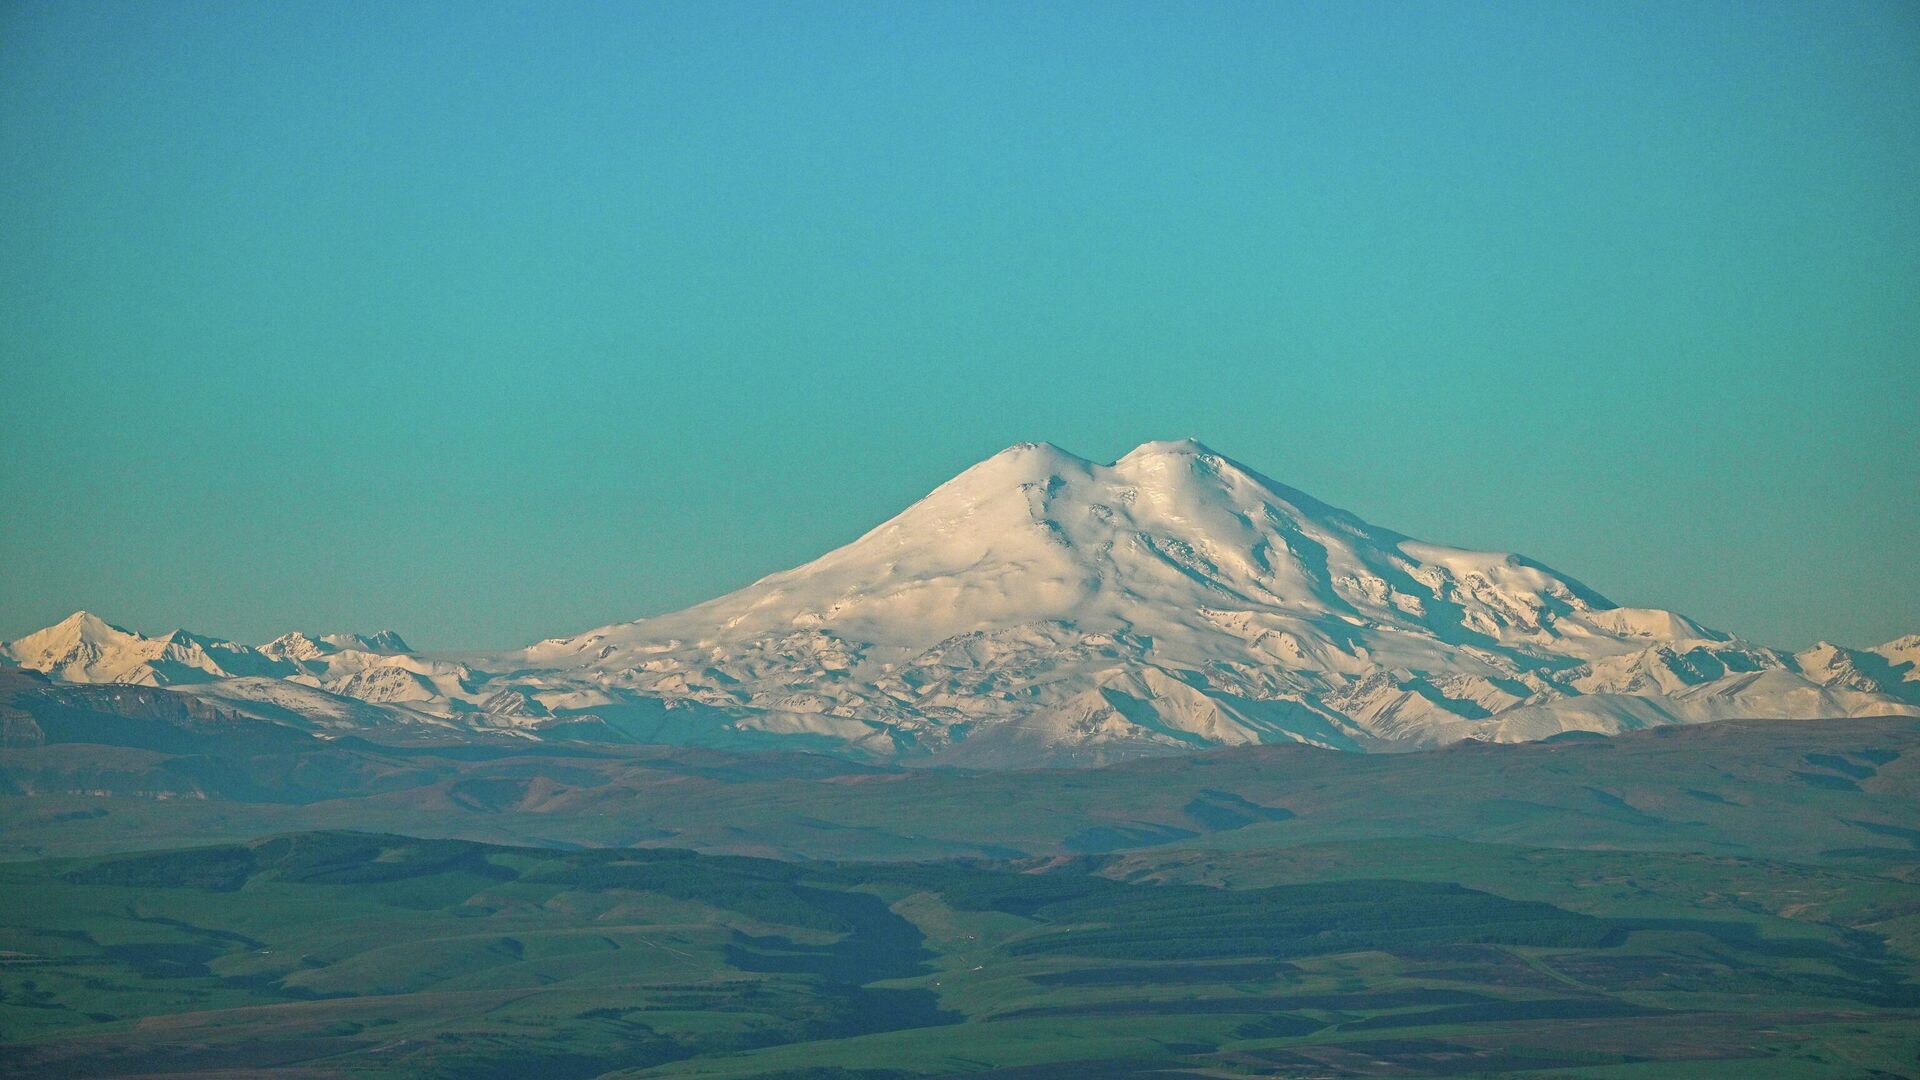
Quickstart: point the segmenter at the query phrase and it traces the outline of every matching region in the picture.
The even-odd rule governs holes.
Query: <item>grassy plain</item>
[[[1544,1075],[1909,1075],[1920,1052],[1920,971],[1908,942],[1879,932],[1920,910],[1912,864],[1834,868],[1669,854],[1578,852],[1424,840],[1221,851],[1177,849],[1008,863],[796,863],[668,850],[563,851],[321,832],[185,851],[11,864],[1,869],[0,1069],[22,1075],[553,1076],[714,1077]]]
[[[60,708],[6,717],[19,738],[0,750],[0,1074],[42,1077],[710,1077],[859,1080],[919,1077],[1340,1076],[1855,1077],[1920,1075],[1920,725],[1913,721],[1735,722],[1590,739],[1373,756],[1262,746],[1080,770],[990,772],[873,767],[809,755],[590,744],[383,745],[356,739],[223,738],[202,719],[97,715],[71,694]]]

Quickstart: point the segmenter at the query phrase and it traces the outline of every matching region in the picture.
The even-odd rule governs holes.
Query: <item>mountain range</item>
[[[1862,650],[1822,642],[1794,655],[1763,647],[1665,610],[1621,607],[1576,580],[1520,555],[1449,548],[1380,528],[1190,441],[1146,443],[1111,464],[1094,463],[1042,442],[1016,445],[970,468],[858,539],[808,563],[681,612],[596,629],[500,654],[421,655],[396,634],[286,635],[256,647],[179,631],[150,638],[83,612],[0,647],[0,660],[62,682],[140,684],[183,696],[207,716],[336,734],[380,729],[407,738],[501,737],[811,748],[860,758],[996,766],[1081,764],[1224,745],[1294,742],[1351,750],[1415,749],[1472,739],[1506,742],[1725,719],[1920,716],[1920,634]]]

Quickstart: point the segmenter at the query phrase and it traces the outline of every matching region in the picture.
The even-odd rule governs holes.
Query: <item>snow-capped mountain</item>
[[[68,682],[133,684],[171,689],[232,708],[236,713],[277,719],[293,716],[319,728],[381,726],[407,718],[370,706],[401,700],[432,700],[436,706],[412,718],[437,725],[453,697],[440,691],[443,683],[456,684],[464,666],[415,658],[397,633],[327,635],[317,639],[295,632],[258,647],[204,637],[180,630],[154,638],[109,623],[82,610],[52,626],[12,642],[0,643],[0,659]],[[396,692],[392,686],[417,680],[427,688],[415,694]]]
[[[180,635],[146,640],[82,615],[0,649],[15,662],[79,681],[203,682],[193,692],[259,697],[270,676],[432,723],[501,728],[531,735],[595,725],[649,739],[710,742],[783,740],[875,756],[1006,764],[1092,760],[1213,745],[1294,740],[1354,749],[1417,747],[1473,738],[1510,740],[1726,718],[1920,714],[1919,637],[1864,651],[1822,644],[1793,657],[1741,641],[1667,610],[1621,608],[1574,580],[1519,556],[1431,545],[1367,523],[1190,441],[1147,443],[1108,466],[1045,444],[1020,444],[972,467],[866,535],[814,561],[687,610],[460,662],[417,657],[395,636],[314,639],[292,634],[255,649]]]
[[[180,629],[161,637],[149,637],[110,624],[83,610],[54,625],[0,647],[0,655],[17,664],[71,682],[106,682],[161,686],[206,682],[237,676],[273,673],[273,660],[246,646],[198,636]]]
[[[1800,671],[1821,684],[1889,695],[1920,706],[1920,635],[1909,635],[1870,649],[1851,649],[1823,641],[1795,655],[1795,663]]]
[[[1621,608],[1576,581],[1518,556],[1427,544],[1370,524],[1191,442],[1147,443],[1109,466],[1093,463],[1046,444],[1019,444],[971,468],[865,536],[812,562],[683,612],[534,645],[520,662],[552,679],[696,702],[735,713],[742,725],[973,759],[1104,755],[1200,745],[1296,739],[1363,750],[1477,738],[1530,739],[1573,728],[1603,731],[1732,716],[1840,716],[1901,710],[1879,689],[1809,681],[1789,657],[1739,641],[1669,611]]]

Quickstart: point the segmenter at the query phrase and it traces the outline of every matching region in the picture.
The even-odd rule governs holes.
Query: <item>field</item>
[[[251,742],[162,717],[129,728],[80,712],[32,717],[44,738],[0,752],[0,1071],[39,1077],[754,1077],[859,1080],[910,1077],[1342,1076],[1849,1077],[1920,1075],[1920,726],[1909,720],[1725,723],[1598,738],[1369,757],[1286,746],[1246,748],[1090,769],[992,772],[871,767],[817,756],[599,744],[391,745],[298,736]]]
[[[1425,839],[1228,851],[1190,848],[1007,863],[797,863],[661,849],[564,851],[333,832],[158,853],[9,864],[1,871],[0,984],[6,1072],[47,1077],[104,1075],[914,1077],[1479,1075],[1682,1076],[1907,1076],[1920,1049],[1920,989],[1912,947],[1920,900],[1913,865],[1853,862],[1843,868],[1658,853],[1584,853]]]

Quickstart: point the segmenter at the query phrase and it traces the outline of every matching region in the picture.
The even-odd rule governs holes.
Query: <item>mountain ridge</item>
[[[1667,610],[1622,607],[1572,577],[1520,555],[1434,545],[1370,523],[1188,439],[1145,443],[1110,464],[1092,462],[1047,443],[1018,443],[970,467],[860,537],[813,560],[681,611],[539,642],[521,650],[434,660],[409,651],[398,635],[286,635],[257,649],[186,634],[146,639],[83,613],[0,649],[0,657],[75,681],[137,681],[301,711],[273,681],[368,705],[424,727],[729,743],[798,745],[867,757],[998,765],[1093,762],[1221,745],[1290,741],[1357,750],[1407,749],[1475,738],[1509,741],[1745,716],[1920,715],[1920,635],[1863,651],[1822,643],[1795,655],[1756,645]]]

